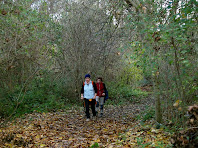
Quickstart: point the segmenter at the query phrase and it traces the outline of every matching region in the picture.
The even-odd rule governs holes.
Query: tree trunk
[[[161,106],[160,95],[159,91],[160,92],[159,86],[158,82],[159,84],[159,79],[157,75],[155,75],[154,78],[154,90],[155,104],[155,116],[156,120],[158,123],[162,123],[162,115]]]

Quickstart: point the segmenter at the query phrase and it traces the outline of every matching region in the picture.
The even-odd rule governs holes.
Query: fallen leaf
[[[180,100],[177,100],[173,105],[174,107],[178,107],[180,102]]]

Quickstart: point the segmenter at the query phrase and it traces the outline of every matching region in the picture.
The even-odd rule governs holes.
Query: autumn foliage
[[[127,106],[117,107],[110,106],[107,108],[105,108],[105,114],[104,118],[99,118],[86,122],[82,108],[76,108],[69,110],[65,112],[61,111],[54,113],[38,113],[26,114],[23,118],[19,118],[11,122],[7,123],[6,127],[0,128],[0,147],[56,147],[72,147],[85,148],[93,146],[102,147],[107,147],[111,148],[116,147],[126,147],[126,148],[146,146],[157,147],[161,147],[171,145],[170,141],[171,135],[168,133],[164,132],[163,128],[157,129],[148,122],[142,125],[132,116],[137,111],[132,109],[139,107],[136,105],[131,106]],[[120,114],[120,110],[124,110],[125,113]]]
[[[173,142],[174,146],[183,148],[187,148],[188,147],[193,148],[198,147],[198,137],[197,139],[198,135],[198,105],[194,104],[196,105],[189,106],[188,109],[188,121],[186,122],[187,126],[187,128],[183,130],[176,132],[176,133],[173,137]]]

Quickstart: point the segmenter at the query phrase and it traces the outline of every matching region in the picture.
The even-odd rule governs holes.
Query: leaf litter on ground
[[[135,115],[145,108],[145,104],[130,104],[132,105],[118,106],[105,106],[105,114],[103,118],[98,118],[95,120],[91,120],[88,122],[85,121],[85,114],[83,108],[74,108],[70,110],[57,112],[53,113],[39,113],[35,112],[31,114],[26,114],[24,118],[18,118],[12,121],[13,122],[8,122],[6,127],[0,128],[0,147],[67,147],[101,147],[126,147],[124,148],[133,147],[170,147],[171,143],[170,142],[171,137],[169,133],[164,132],[163,129],[156,129],[151,126],[153,124],[148,122],[147,124],[141,125],[139,121],[135,119]]]

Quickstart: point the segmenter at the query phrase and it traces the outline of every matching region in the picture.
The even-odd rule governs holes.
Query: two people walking
[[[84,81],[81,90],[81,99],[84,100],[85,104],[86,112],[86,117],[87,117],[86,121],[88,121],[90,120],[89,105],[91,105],[92,112],[93,114],[93,118],[96,118],[96,116],[99,110],[99,106],[100,108],[100,116],[104,115],[103,114],[104,99],[105,95],[106,88],[104,82],[103,84],[102,79],[100,76],[97,80],[97,83],[96,83],[92,81],[91,82],[91,78],[89,74],[86,74],[85,77],[85,83]],[[96,105],[96,109],[95,107]]]

